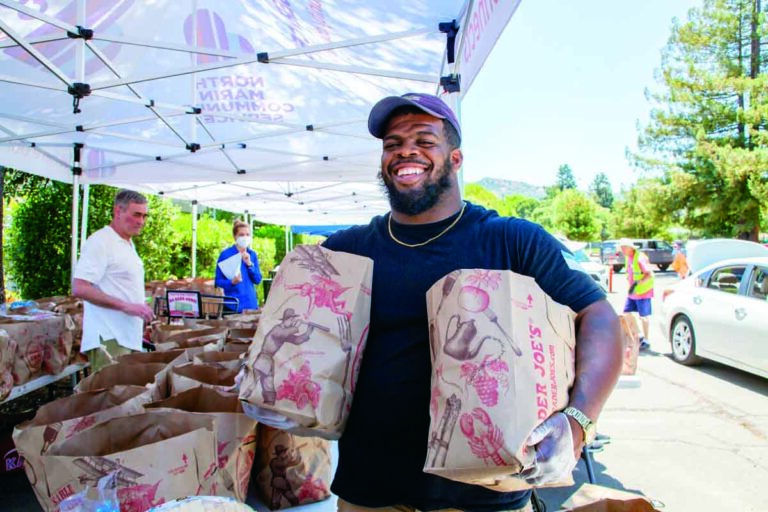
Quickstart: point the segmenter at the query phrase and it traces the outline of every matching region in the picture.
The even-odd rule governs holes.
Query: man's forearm
[[[578,408],[595,422],[617,381],[621,370],[623,350],[618,319],[612,307],[605,299],[589,306],[578,315],[576,321],[576,374],[568,405]]]

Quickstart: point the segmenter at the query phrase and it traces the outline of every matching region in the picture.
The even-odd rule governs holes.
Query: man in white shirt
[[[115,196],[112,221],[109,225],[92,234],[83,245],[73,278],[72,294],[84,301],[83,337],[80,351],[87,354],[93,373],[114,362],[116,357],[122,354],[141,350],[143,325],[153,319],[153,310],[145,303],[144,278],[144,268],[132,242],[132,237],[139,235],[146,221],[148,208],[146,198],[137,192],[121,189]]]

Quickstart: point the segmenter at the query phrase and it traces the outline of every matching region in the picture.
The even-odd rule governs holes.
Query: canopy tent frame
[[[73,203],[83,185],[83,231],[87,230],[87,185],[96,183],[121,186],[232,211],[248,211],[247,216],[272,224],[356,224],[389,208],[375,175],[380,145],[368,135],[364,125],[372,103],[383,95],[413,91],[439,93],[459,112],[463,62],[479,67],[520,0],[497,3],[469,0],[427,0],[414,4],[406,0],[393,0],[385,6],[341,0],[339,4],[327,4],[318,16],[303,4],[286,2],[292,18],[270,3],[247,4],[251,12],[224,19],[223,9],[238,9],[244,4],[227,2],[226,7],[204,0],[158,0],[144,13],[141,0],[102,2],[111,9],[108,16],[98,10],[101,1],[49,0],[46,6],[29,6],[17,0],[0,0],[0,62],[12,63],[0,75],[0,91],[21,90],[42,107],[28,110],[0,107],[0,163],[73,184]],[[290,111],[278,118],[204,103],[199,84],[218,94],[215,71],[232,81],[240,76],[260,79],[261,97],[289,85]],[[225,22],[227,31],[205,41],[199,24]],[[146,27],[164,7],[175,13],[154,32]],[[126,57],[154,54],[165,65],[142,66]],[[304,82],[318,88],[314,99],[299,88]],[[74,49],[77,62],[72,73],[64,57]],[[178,80],[188,81],[187,92],[163,84],[176,84]],[[60,101],[68,96],[73,114],[68,114]],[[156,41],[134,36],[140,33],[158,34]],[[76,162],[69,155],[80,148],[84,157]],[[343,11],[346,3],[356,6],[353,15]],[[73,245],[77,244],[76,221],[73,217]],[[249,18],[259,23],[242,30]],[[76,16],[66,13],[74,4]]]

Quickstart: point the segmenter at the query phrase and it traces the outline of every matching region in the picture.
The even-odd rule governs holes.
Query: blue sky
[[[699,7],[703,0],[646,0],[642,2],[623,0],[523,0],[461,104],[465,183],[489,177],[523,181],[536,185],[553,185],[560,165],[566,163],[572,168],[580,189],[586,190],[597,173],[605,171],[616,193],[636,181],[641,172],[628,165],[625,150],[636,148],[638,122],[645,124],[651,107],[644,94],[646,88],[658,87],[654,75],[661,65],[661,51],[667,42],[674,16],[684,21],[690,7]]]

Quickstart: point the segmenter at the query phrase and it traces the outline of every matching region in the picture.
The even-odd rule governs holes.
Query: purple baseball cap
[[[433,95],[418,93],[407,93],[401,96],[392,96],[384,98],[375,104],[370,113],[368,123],[369,132],[375,137],[381,139],[386,135],[387,124],[392,113],[397,108],[405,106],[413,106],[434,117],[447,120],[457,132],[460,145],[461,139],[461,130],[460,125],[453,111],[439,98]]]

